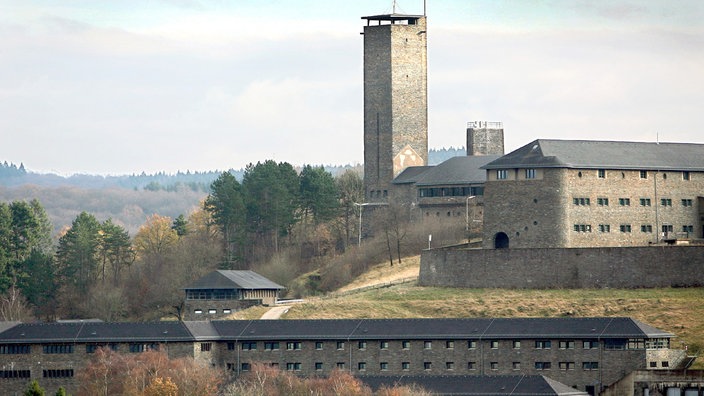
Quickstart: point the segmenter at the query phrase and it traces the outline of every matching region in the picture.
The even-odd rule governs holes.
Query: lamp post
[[[366,203],[356,203],[355,201],[354,206],[355,206],[359,208],[359,212],[358,233],[358,246],[361,246],[362,232],[362,215],[363,207],[368,204]]]

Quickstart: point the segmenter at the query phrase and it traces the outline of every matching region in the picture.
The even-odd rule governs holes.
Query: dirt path
[[[289,306],[285,305],[281,306],[277,306],[270,309],[262,315],[260,319],[265,320],[274,320],[278,319],[289,310]]]

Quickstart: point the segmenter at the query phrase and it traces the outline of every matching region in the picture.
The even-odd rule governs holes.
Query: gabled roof
[[[356,377],[376,391],[383,386],[389,387],[396,385],[407,386],[415,384],[435,395],[462,395],[469,396],[473,395],[518,396],[587,396],[587,392],[577,390],[566,385],[543,376],[535,375],[523,375],[467,376],[463,375],[441,376],[429,376],[419,375],[417,376],[362,376]]]
[[[400,174],[393,179],[392,184],[406,184],[415,183],[424,173],[430,169],[434,168],[434,166],[409,166],[403,170]]]
[[[173,321],[138,323],[123,322],[119,323],[92,322],[52,323],[38,323],[20,324],[0,333],[0,341],[8,343],[27,343],[78,342],[82,343],[99,342],[160,342],[191,341],[193,338],[182,322]]]
[[[483,184],[486,180],[486,173],[481,167],[501,157],[496,155],[484,155],[482,156],[461,156],[453,157],[424,172],[415,184],[418,186],[461,185],[476,184]]]
[[[653,170],[704,171],[704,144],[684,143],[621,142],[615,141],[558,140],[538,139],[484,166],[484,169],[530,168],[575,168]]]
[[[262,289],[274,289],[278,290],[286,288],[252,271],[246,270],[216,270],[195,281],[194,283],[185,288],[185,290],[200,289],[243,289],[247,290]]]

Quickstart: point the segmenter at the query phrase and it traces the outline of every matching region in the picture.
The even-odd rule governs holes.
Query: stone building
[[[490,376],[541,375],[592,394],[598,394],[602,386],[610,385],[634,370],[678,369],[686,363],[684,350],[669,349],[673,335],[629,318],[479,318],[475,319],[434,319],[254,320],[140,323],[94,323],[10,324],[0,334],[0,395],[23,390],[29,381],[35,379],[51,393],[61,385],[74,394],[76,389],[75,376],[87,363],[97,347],[104,346],[126,353],[136,353],[149,349],[165,350],[170,357],[192,357],[229,370],[235,375],[251,370],[253,363],[264,363],[305,376],[326,375],[336,369],[349,370],[354,376],[418,376],[457,375]]]
[[[484,200],[483,248],[506,248],[605,247],[638,246],[667,242],[686,241],[704,237],[704,144],[561,140],[541,140],[532,142],[484,166],[487,172]]]
[[[422,15],[403,15],[393,14],[362,17],[368,22],[363,31],[364,43],[364,185],[366,202],[384,202],[388,199],[391,181],[408,166],[422,166],[427,164],[427,60],[426,17]]]
[[[184,307],[183,318],[189,320],[217,319],[226,317],[234,312],[255,305],[275,305],[280,291],[286,288],[250,270],[216,270],[199,279],[184,289],[186,294]]]
[[[679,370],[661,369],[659,370],[637,370],[630,373],[620,380],[606,388],[603,393],[604,396],[699,396],[704,395],[704,370]]]

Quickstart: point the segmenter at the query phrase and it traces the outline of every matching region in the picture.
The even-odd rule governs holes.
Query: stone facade
[[[364,173],[365,202],[387,201],[391,182],[405,167],[427,165],[427,59],[426,20],[425,16],[400,16],[395,14],[363,18],[369,23],[364,28]]]
[[[422,252],[419,279],[419,284],[425,286],[479,288],[521,288],[542,289],[565,288],[644,288],[667,287],[704,287],[704,273],[700,270],[704,265],[704,246],[648,246],[621,248],[582,248],[486,249],[463,249],[451,248],[426,250]]]
[[[670,396],[674,395],[681,396],[699,396],[704,395],[704,370],[637,370],[629,374],[619,381],[606,388],[602,394],[604,396]]]
[[[474,121],[467,124],[467,155],[504,155],[504,135],[503,126],[501,122]]]

